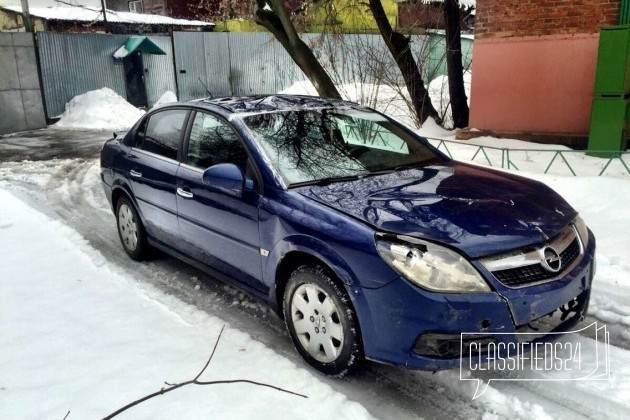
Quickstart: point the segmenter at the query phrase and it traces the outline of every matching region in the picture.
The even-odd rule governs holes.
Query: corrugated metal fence
[[[127,40],[128,35],[111,35],[99,34],[38,32],[37,37],[38,49],[47,117],[52,118],[63,113],[66,103],[73,97],[91,90],[107,87],[126,98],[125,78],[122,64],[115,64],[111,55]],[[149,36],[151,40],[168,54],[166,55],[144,55],[145,79],[149,104],[153,103],[167,90],[176,91],[173,62],[171,38],[167,36]]]
[[[172,36],[149,36],[167,55],[144,55],[145,79],[149,106],[153,105],[166,90],[176,91],[180,101],[203,97],[277,92],[306,77],[274,37],[267,33],[231,33],[175,32]],[[128,35],[87,34],[39,32],[37,38],[47,117],[52,118],[63,113],[65,105],[73,96],[107,86],[126,98],[125,80],[123,66],[113,61],[112,53],[127,40]],[[372,34],[323,36],[319,34],[303,34],[302,38],[313,50],[336,83],[392,83],[400,80],[400,76],[380,36]],[[443,35],[412,35],[411,49],[422,67],[424,77],[427,82],[439,74],[445,74],[444,39]],[[472,40],[462,39],[465,66],[469,65],[472,57]]]
[[[304,80],[305,76],[274,37],[266,33],[204,33],[174,32],[173,39],[176,57],[176,71],[180,101],[207,96],[240,95],[259,93],[274,93],[287,88],[296,81]],[[399,73],[380,35],[366,34],[323,35],[310,33],[301,35],[305,43],[310,46],[336,83],[382,83],[401,82]],[[411,39],[412,52],[422,67],[424,79],[428,82],[438,75],[446,73],[444,36],[439,34],[413,35]],[[472,39],[463,38],[462,45],[465,68],[469,66],[472,59]]]
[[[208,96],[241,95],[260,93],[275,93],[296,81],[304,79],[304,75],[273,36],[265,33],[209,33],[175,32],[173,40],[175,48],[176,70],[180,100],[185,100]]]

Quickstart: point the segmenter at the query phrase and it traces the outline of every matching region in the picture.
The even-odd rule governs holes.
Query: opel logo
[[[561,258],[558,252],[553,248],[548,246],[543,248],[541,252],[542,256],[541,261],[542,265],[547,271],[555,273],[560,271],[562,264]]]

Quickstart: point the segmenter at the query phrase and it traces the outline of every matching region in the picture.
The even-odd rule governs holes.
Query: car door
[[[258,219],[258,208],[260,201],[260,195],[255,189],[243,191],[241,198],[216,190],[202,181],[203,171],[213,165],[221,163],[235,163],[250,179],[254,178],[252,165],[245,147],[238,135],[228,122],[215,115],[205,112],[198,111],[192,115],[188,139],[185,144],[181,165],[178,171],[177,194],[178,220],[185,252],[200,261],[212,266],[248,286],[258,290],[263,290]]]
[[[150,237],[166,244],[177,247],[179,235],[179,227],[177,219],[176,184],[176,176],[179,165],[178,157],[180,152],[185,124],[189,113],[187,109],[180,108],[161,111],[151,114],[143,123],[136,135],[135,143],[128,155],[129,178],[132,190],[140,211],[144,218],[145,227]]]

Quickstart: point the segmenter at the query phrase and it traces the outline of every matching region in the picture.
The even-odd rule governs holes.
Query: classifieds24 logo
[[[579,330],[569,332],[545,333],[545,340],[538,340],[541,334],[536,332],[510,333],[494,333],[492,339],[485,333],[462,333],[460,341],[460,380],[469,381],[478,381],[473,400],[484,394],[492,381],[577,381],[606,380],[610,379],[609,345],[609,334],[605,325],[598,326],[597,321]],[[503,335],[517,336],[518,341],[500,340]],[[585,339],[581,336],[592,336],[595,340]]]

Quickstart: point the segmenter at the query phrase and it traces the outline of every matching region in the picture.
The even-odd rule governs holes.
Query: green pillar
[[[604,157],[613,153],[593,153],[593,151],[609,151],[613,152],[625,150],[627,146],[628,125],[630,98],[630,25],[619,25],[602,28],[600,32],[598,55],[595,82],[595,89],[592,107],[588,146],[589,154]]]
[[[621,0],[620,11],[619,24],[622,25],[626,24],[630,24],[630,0]]]
[[[630,99],[620,98],[596,98],[593,100],[588,148],[590,152],[589,155],[603,157],[609,157],[611,153],[598,153],[592,151],[618,151],[625,150],[627,146],[626,140],[628,132],[628,112],[630,103]]]

